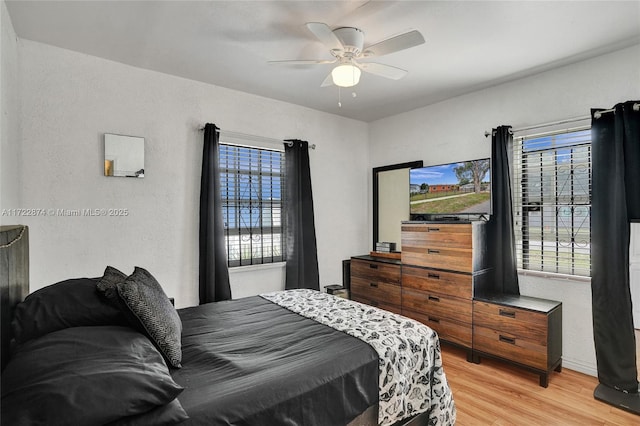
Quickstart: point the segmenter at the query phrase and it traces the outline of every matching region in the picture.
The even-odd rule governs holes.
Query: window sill
[[[241,266],[229,267],[229,271],[230,275],[234,273],[238,273],[254,271],[272,269],[282,268],[282,269],[286,266],[286,262],[276,262],[272,263],[261,264]]]
[[[556,273],[537,271],[518,269],[518,276],[529,276],[545,278],[562,281],[572,281],[586,283],[591,283],[591,277],[587,277],[581,276]]]

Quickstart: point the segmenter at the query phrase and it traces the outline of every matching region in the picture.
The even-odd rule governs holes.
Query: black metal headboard
[[[20,225],[12,225],[10,226],[0,226],[0,311],[1,319],[0,323],[1,353],[1,367],[3,371],[9,359],[10,351],[10,343],[12,336],[11,325],[16,305],[25,298],[29,290],[29,242],[28,227]]]

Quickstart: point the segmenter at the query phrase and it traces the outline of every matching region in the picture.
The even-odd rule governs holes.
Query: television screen
[[[411,169],[409,178],[410,184],[410,210],[411,220],[431,220],[433,216],[486,215],[491,214],[490,158],[480,159]]]

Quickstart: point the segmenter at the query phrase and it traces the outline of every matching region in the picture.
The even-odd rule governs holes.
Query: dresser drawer
[[[402,276],[402,288],[411,289],[437,293],[470,300],[472,299],[473,293],[472,287],[473,277],[470,275],[437,270],[433,270],[410,267],[403,267]]]
[[[403,250],[406,244],[413,247],[421,247],[425,248],[430,247],[467,249],[472,247],[472,228],[471,224],[431,224],[427,225],[421,224],[403,224],[401,238]]]
[[[527,340],[532,342],[541,347],[547,346],[548,338],[547,332],[548,328],[547,321],[547,315],[543,313],[529,311],[508,306],[504,306],[480,301],[473,301],[473,316],[474,324],[480,326],[500,331],[507,332],[521,340]]]
[[[472,320],[472,303],[466,300],[449,297],[434,293],[412,290],[402,288],[402,303],[403,309],[416,312],[424,312],[432,316],[454,320],[466,324],[470,327]]]
[[[548,369],[548,358],[546,345],[541,345],[530,340],[524,339],[517,335],[481,326],[474,324],[473,331],[473,350],[487,353],[525,365],[544,370]]]
[[[389,311],[397,314],[401,314],[401,307],[398,303],[398,305],[388,303],[382,300],[377,300],[362,296],[352,294],[351,299],[355,301],[375,307]]]
[[[472,259],[472,251],[463,249],[424,248],[420,247],[403,246],[402,257],[402,262],[408,264],[428,268],[436,268],[455,271],[466,272],[473,272]]]
[[[389,304],[401,306],[401,289],[398,285],[382,282],[378,282],[374,280],[367,280],[357,277],[352,276],[351,281],[351,293],[354,300],[358,298],[376,301]]]
[[[384,282],[394,284],[399,286],[401,281],[401,269],[399,265],[381,262],[352,259],[351,262],[351,278],[359,278],[375,282]]]
[[[408,310],[403,307],[402,314],[407,317],[412,318],[428,326],[437,332],[440,339],[446,341],[467,347],[471,347],[472,343],[472,327],[468,324],[462,324],[444,317],[427,313]]]

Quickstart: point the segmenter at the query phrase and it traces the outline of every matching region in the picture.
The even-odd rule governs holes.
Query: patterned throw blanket
[[[353,301],[312,290],[300,289],[261,294],[261,297],[303,316],[358,338],[373,347],[379,355],[379,406],[378,421],[380,425],[390,425],[404,418],[429,411],[429,425],[455,425],[456,411],[452,395],[443,370],[439,342],[436,332],[421,323],[402,316]]]

